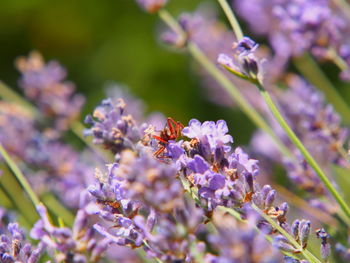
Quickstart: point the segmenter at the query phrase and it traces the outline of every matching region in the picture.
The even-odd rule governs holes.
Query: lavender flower
[[[248,37],[245,37],[238,42],[239,43],[234,43],[233,48],[236,54],[236,59],[238,62],[238,64],[235,64],[230,56],[222,53],[218,56],[217,62],[223,66],[235,75],[245,77],[252,80],[258,80],[256,79],[262,80],[262,72],[260,68],[262,67],[263,60],[260,61],[254,54],[257,48],[258,48],[258,44]]]
[[[43,243],[39,243],[38,248],[34,248],[29,242],[26,242],[24,233],[22,229],[20,229],[18,223],[8,223],[8,234],[2,234],[0,237],[0,261],[6,263],[25,262],[30,263],[34,263],[39,262],[40,257],[45,247]]]
[[[308,241],[310,235],[311,227],[311,222],[307,220],[301,220],[297,219],[293,222],[291,226],[289,226],[287,222],[286,224],[285,219],[284,219],[282,223],[279,219],[280,224],[283,223],[281,226],[291,235],[300,246],[303,250],[307,247]],[[285,236],[279,235],[274,238],[274,245],[283,251],[295,253],[299,253],[300,249],[295,247]]]
[[[56,140],[50,140],[39,135],[38,135],[29,142],[26,150],[26,157],[23,161],[27,163],[31,168],[29,179],[33,184],[35,189],[39,194],[49,189],[56,193],[63,201],[67,206],[77,208],[79,204],[79,195],[93,179],[91,175],[91,171],[93,168],[93,163],[97,164],[99,162],[90,162],[89,166],[83,157],[83,153],[77,152],[68,145]],[[89,155],[88,159],[94,158],[94,156]]]
[[[321,239],[321,255],[322,259],[327,260],[328,260],[329,257],[331,252],[331,247],[328,241],[328,240],[330,237],[330,235],[322,228],[323,229],[318,229],[316,232],[317,238]]]
[[[30,114],[14,103],[10,103],[2,101],[0,103],[0,142],[4,147],[10,154],[15,156],[20,159],[25,159],[25,151],[22,149],[26,148],[29,142],[36,134],[34,127],[34,119],[30,115]]]
[[[349,31],[348,20],[343,14],[341,10],[332,5],[331,1],[327,0],[295,0],[291,1],[283,0],[270,0],[266,1],[254,0],[246,1],[233,1],[239,14],[248,22],[252,30],[258,34],[267,36],[275,54],[275,58],[273,60],[283,67],[291,56],[300,56],[306,51],[310,50],[314,56],[322,60],[331,58],[332,49],[339,55],[349,64],[349,55],[349,40],[347,36]],[[348,75],[348,72],[343,72],[344,76]]]
[[[182,131],[182,134],[192,139],[196,139],[198,142],[198,153],[208,159],[214,158],[218,159],[220,154],[221,155],[226,152],[230,151],[231,147],[227,144],[233,141],[232,136],[226,134],[228,130],[226,122],[222,120],[217,121],[216,123],[211,121],[207,121],[202,124],[196,119],[192,119],[189,123],[189,126],[184,128]]]
[[[84,102],[84,98],[80,95],[74,95],[75,88],[73,84],[64,80],[66,76],[66,72],[56,61],[52,61],[46,64],[40,54],[36,52],[32,52],[28,58],[21,57],[17,59],[16,64],[18,69],[22,75],[19,81],[19,85],[24,91],[26,96],[31,100],[35,102],[41,113],[50,118],[54,118],[55,126],[58,130],[66,130],[72,121],[76,120],[79,115],[82,106]]]
[[[127,148],[133,148],[133,145],[141,139],[142,133],[132,116],[125,112],[125,103],[121,98],[116,105],[110,98],[102,102],[100,106],[96,108],[92,116],[88,115],[85,120],[86,123],[93,126],[85,131],[85,136],[93,136],[93,142],[97,144],[102,144],[106,148],[111,150],[115,154]]]
[[[32,229],[30,234],[33,239],[40,240],[47,246],[48,252],[52,254],[56,251],[54,258],[59,262],[63,261],[80,262],[97,262],[107,249],[110,242],[109,240],[105,239],[100,240],[95,237],[94,232],[89,223],[89,214],[87,208],[81,208],[77,213],[72,230],[66,227],[56,227],[49,220],[46,209],[43,205],[38,205],[37,210],[41,218]]]
[[[182,260],[190,257],[189,241],[188,234],[192,235],[202,218],[202,213],[191,204],[183,200],[183,191],[180,183],[176,178],[176,170],[168,165],[161,163],[142,149],[139,157],[129,150],[122,152],[119,164],[110,165],[107,173],[98,172],[96,176],[98,180],[98,184],[90,186],[89,190],[101,207],[97,213],[114,227],[108,229],[100,224],[94,226],[97,231],[114,244],[135,247],[143,247],[150,256],[159,258],[167,262],[171,260]],[[171,219],[169,214],[174,214],[175,218]]]
[[[186,36],[180,35],[175,32],[169,30],[163,33],[162,37],[165,42],[177,48],[182,48],[190,41],[199,47],[203,52],[213,63],[217,62],[218,57],[221,53],[230,54],[232,51],[231,43],[236,41],[233,33],[218,19],[218,15],[214,6],[208,5],[201,5],[194,13],[184,13],[179,16],[178,21],[182,28],[186,32]],[[202,67],[198,67],[199,73],[203,82],[203,86],[207,89],[208,98],[219,105],[231,106],[235,106],[235,103],[225,89],[205,71]],[[240,88],[242,93],[247,97],[250,102],[257,103],[258,92],[254,86],[247,85],[246,81],[241,80],[225,70],[223,73]],[[233,62],[236,64],[240,63],[234,58]]]
[[[218,233],[209,236],[210,245],[218,252],[218,256],[207,254],[205,262],[211,263],[222,262],[235,262],[239,263],[252,262],[272,262],[281,262],[281,256],[276,249],[274,249],[266,239],[264,233],[258,233],[255,228],[259,218],[256,214],[249,212],[247,218],[247,223],[238,222],[228,214],[221,214],[217,212],[214,216],[213,221],[218,231]]]

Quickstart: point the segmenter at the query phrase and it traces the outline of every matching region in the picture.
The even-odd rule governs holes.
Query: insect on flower
[[[170,140],[174,140],[178,139],[181,135],[181,132],[184,127],[184,125],[179,122],[175,121],[170,117],[167,117],[167,122],[163,130],[161,130],[159,136],[155,135],[153,135],[154,140],[155,139],[159,141],[158,142],[159,147],[155,153],[154,154],[155,157],[159,158],[162,156],[160,156],[164,151],[166,149],[166,145],[168,144]]]

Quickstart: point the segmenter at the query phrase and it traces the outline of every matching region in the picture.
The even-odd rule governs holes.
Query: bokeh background
[[[91,112],[96,105],[105,97],[104,88],[108,83],[116,82],[127,86],[134,95],[142,99],[147,106],[147,111],[159,111],[185,123],[191,118],[197,118],[201,120],[209,120],[226,119],[229,125],[237,143],[247,143],[253,128],[249,120],[238,112],[209,102],[205,89],[201,88],[198,76],[192,69],[194,65],[189,57],[184,54],[171,50],[162,44],[159,38],[159,34],[164,27],[159,21],[158,17],[150,15],[140,10],[134,0],[72,0],[1,0],[0,5],[0,79],[7,84],[18,91],[17,86],[18,73],[14,65],[15,58],[21,55],[28,55],[31,50],[39,50],[47,60],[56,59],[68,70],[68,79],[75,83],[78,91],[87,97],[87,102],[84,108],[82,116]],[[168,9],[174,14],[195,10],[202,1],[198,0],[178,0],[170,2]],[[215,1],[211,1],[215,7]]]
[[[78,91],[86,96],[87,100],[82,114],[82,118],[88,113],[106,96],[104,91],[106,86],[113,82],[127,86],[133,95],[142,99],[147,106],[147,112],[159,111],[186,124],[190,118],[197,118],[201,120],[209,120],[226,119],[237,144],[244,144],[248,143],[254,128],[250,121],[238,111],[214,104],[209,101],[206,90],[202,88],[198,76],[195,72],[193,62],[187,55],[170,49],[161,43],[159,34],[165,28],[156,16],[149,15],[141,10],[136,4],[134,0],[105,0],[101,1],[93,0],[1,0],[0,8],[0,79],[18,92],[17,81],[19,74],[15,68],[14,63],[15,58],[21,55],[28,55],[31,50],[39,50],[47,60],[56,59],[68,70],[68,79],[75,83]],[[178,0],[170,2],[167,8],[175,15],[187,11],[194,11],[202,2],[211,3],[214,8],[218,6],[215,0]],[[331,64],[324,64],[323,69],[336,85],[342,95],[350,101],[350,90],[349,85],[338,80],[338,72],[335,66]],[[254,36],[261,44],[265,40]],[[227,21],[222,15],[222,20]]]

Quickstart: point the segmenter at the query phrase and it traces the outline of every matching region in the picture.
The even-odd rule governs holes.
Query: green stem
[[[301,245],[286,231],[269,216],[267,215],[260,209],[254,204],[252,204],[252,208],[257,212],[269,223],[281,234],[297,249],[298,249],[305,258],[307,260],[311,263],[321,263],[321,261],[310,252],[306,249],[303,249]]]
[[[218,0],[218,1],[222,8],[225,14],[228,19],[235,34],[238,41],[244,37],[243,33],[237,19],[231,9],[231,8],[227,2],[227,0]]]
[[[215,78],[228,93],[231,97],[238,105],[242,111],[244,113],[248,116],[255,125],[271,136],[276,145],[283,154],[289,157],[293,156],[283,143],[275,134],[265,120],[253,107],[244,97],[240,92],[236,86],[223,74],[198,47],[198,46],[191,42],[188,42],[188,49],[191,54],[208,72],[211,76]]]
[[[340,95],[336,89],[330,81],[325,75],[314,60],[309,54],[305,54],[304,56],[300,57],[294,59],[294,63],[297,68],[302,75],[312,84],[320,89],[325,95],[327,99],[335,108],[341,115],[343,120],[345,124],[350,124],[350,107]]]
[[[243,219],[242,219],[240,214],[235,210],[234,209],[221,206],[217,208],[224,212],[226,212],[233,216],[234,217],[239,221],[245,223],[248,221]],[[273,238],[265,233],[263,233],[267,241],[271,243],[273,242]],[[295,258],[295,254],[294,256],[291,252],[281,251],[284,254],[290,257]],[[256,226],[254,227],[257,232],[262,233],[260,229]]]
[[[271,136],[276,145],[283,154],[289,157],[293,156],[287,147],[283,143],[275,134],[265,120],[252,106],[244,97],[237,88],[216,66],[202,51],[196,44],[189,41],[187,45],[188,50],[191,55],[195,58],[197,62],[201,64],[207,71],[228,93],[231,97],[238,105],[242,111],[244,113],[250,118],[255,125],[264,131]],[[180,26],[176,20],[163,8],[159,13],[160,18],[173,30],[177,32],[182,35],[185,35],[185,33]]]
[[[70,227],[72,226],[75,218],[69,210],[59,202],[56,198],[52,193],[49,193],[42,196],[42,199],[45,204],[45,205],[49,210],[52,213],[58,218],[62,220],[63,220],[64,223]]]
[[[28,204],[21,202],[22,200],[21,199],[23,198],[17,198],[18,196],[15,197],[9,190],[9,189],[14,190],[9,187],[12,187],[13,189],[13,185],[6,182],[4,182],[3,177],[0,182],[0,189],[4,194],[10,201],[11,205],[11,208],[20,212],[19,215],[21,215],[26,226],[31,227],[36,222],[37,218],[38,217],[32,216],[32,214],[26,209],[28,206]],[[25,199],[25,200],[29,202],[29,207],[31,208],[31,204],[29,200]],[[22,195],[21,189],[19,189],[19,190]]]
[[[277,107],[268,93],[262,85],[258,82],[257,86],[259,89],[260,93],[264,99],[270,110],[274,116],[286,133],[292,142],[300,151],[308,163],[314,170],[318,176],[335,199],[338,203],[346,215],[350,218],[350,209],[346,203],[332,184],[315,160],[304,146],[303,144],[295,134],[285,120]]]
[[[328,52],[328,54],[330,58],[334,63],[340,70],[344,71],[348,69],[348,66],[346,62],[339,56],[334,48],[330,48]]]
[[[180,25],[167,10],[163,9],[159,10],[158,13],[159,16],[167,25],[171,29],[177,34],[181,36],[186,36],[186,32],[184,31]]]
[[[36,111],[35,107],[25,100],[19,95],[14,91],[11,89],[1,81],[0,82],[0,96],[8,101],[12,101],[17,103],[23,106],[24,111],[25,110],[32,115],[36,115],[37,113],[37,109]]]
[[[21,185],[28,195],[35,207],[41,203],[31,187],[28,182],[19,168],[9,155],[0,142],[0,153],[3,157],[6,162]]]

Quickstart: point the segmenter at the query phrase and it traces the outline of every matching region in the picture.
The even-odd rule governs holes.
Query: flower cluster
[[[85,120],[85,124],[93,126],[85,131],[85,136],[93,136],[93,142],[102,145],[107,149],[111,150],[115,154],[121,152],[123,149],[132,148],[135,142],[139,141],[142,135],[142,133],[132,116],[125,111],[125,103],[123,99],[121,99],[116,103],[109,99],[102,101],[100,106],[96,108],[92,116],[88,115]]]
[[[149,256],[154,256],[166,262],[176,260],[192,260],[207,245],[220,251],[220,257],[208,254],[205,258],[209,262],[215,262],[230,256],[229,247],[237,243],[243,242],[245,235],[240,236],[233,240],[227,236],[227,250],[223,246],[217,246],[217,237],[207,238],[203,244],[194,234],[201,230],[201,226],[206,220],[210,220],[219,206],[241,210],[253,204],[270,217],[275,218],[281,226],[291,233],[286,218],[288,207],[287,203],[283,203],[279,206],[274,205],[277,192],[268,185],[261,187],[257,181],[259,170],[258,161],[250,158],[241,148],[232,149],[233,138],[228,133],[228,128],[226,122],[222,120],[216,122],[208,121],[202,123],[193,118],[187,127],[183,127],[182,134],[187,140],[171,141],[165,144],[166,148],[162,156],[152,156],[155,151],[155,139],[149,138],[131,142],[129,146],[119,150],[116,156],[116,163],[109,165],[106,174],[98,169],[95,174],[97,182],[88,188],[99,207],[97,213],[110,228],[98,223],[93,227],[112,243],[133,247],[143,247]],[[295,239],[300,241],[305,249],[310,231],[310,221],[301,220],[300,234],[296,233]],[[247,231],[255,241],[254,229],[253,225],[263,228],[266,234],[272,232],[272,228],[258,215]],[[117,118],[113,115],[105,115],[103,121],[107,123],[112,119],[115,124],[124,117],[120,113]],[[182,184],[201,209],[194,207],[193,201],[189,202],[183,194]],[[249,217],[247,213],[243,212],[242,216]],[[262,242],[257,236],[256,242]],[[121,136],[128,137],[127,133]],[[271,258],[275,257],[273,252]],[[145,137],[150,136],[145,133]],[[295,253],[300,252],[295,249]],[[191,214],[192,218],[187,217]]]
[[[24,231],[19,227],[18,223],[8,223],[8,234],[2,234],[0,237],[0,261],[6,263],[24,262],[31,263],[38,263],[42,253],[46,246],[40,242],[37,248],[32,247],[30,243],[26,241]]]
[[[342,10],[332,4],[331,0],[295,0],[291,1],[283,0],[270,0],[266,1],[254,0],[246,1],[234,1],[234,6],[238,9],[238,14],[246,20],[255,33],[267,36],[276,57],[274,60],[278,61],[279,65],[287,63],[288,59],[292,56],[300,56],[305,52],[310,51],[315,56],[322,60],[331,58],[334,51],[340,56],[349,64],[349,40],[348,35],[349,29],[348,25],[349,21]],[[348,79],[349,72],[345,70],[342,75]]]
[[[302,78],[291,73],[278,75],[278,84],[272,73],[272,65],[279,66],[276,72],[284,72],[290,58],[299,56],[308,51],[318,58],[343,60],[343,77],[350,60],[345,12],[327,0],[266,0],[233,1],[240,14],[257,33],[268,36],[273,49],[273,60],[265,64],[259,44],[249,38],[235,39],[234,34],[218,21],[216,14],[203,8],[192,14],[184,13],[176,21],[163,9],[168,0],[137,0],[138,5],[148,13],[157,13],[170,25],[172,30],[163,33],[163,40],[177,48],[186,49],[209,71],[202,78],[207,85],[215,79],[226,88],[224,92],[219,91],[215,83],[213,99],[227,106],[227,91],[238,100],[238,104],[262,130],[256,131],[249,147],[235,147],[225,120],[202,122],[193,118],[185,125],[157,113],[146,116],[143,103],[120,88],[113,88],[106,99],[84,121],[88,125],[83,134],[93,139],[85,142],[93,151],[83,148],[79,151],[67,143],[71,134],[65,133],[70,129],[75,133],[84,98],[75,93],[74,85],[66,80],[66,71],[55,61],[45,63],[40,54],[34,52],[27,58],[19,58],[16,63],[21,75],[19,83],[25,95],[34,105],[0,101],[0,137],[1,167],[10,167],[0,172],[0,196],[7,200],[10,206],[19,206],[12,189],[4,186],[12,172],[35,204],[39,219],[31,229],[29,235],[38,245],[31,245],[16,220],[0,206],[0,262],[9,263],[24,262],[35,263],[48,257],[53,261],[74,263],[114,261],[127,262],[147,262],[149,258],[166,263],[186,262],[223,263],[229,262],[294,263],[321,262],[308,248],[315,235],[322,260],[327,263],[331,258],[331,243],[337,243],[335,252],[346,261],[350,259],[349,249],[343,245],[349,221],[350,211],[336,184],[347,183],[346,177],[336,181],[334,170],[346,174],[350,168],[349,155],[344,148],[348,138],[348,129],[343,126],[341,117],[317,90]],[[309,200],[303,200],[270,182],[275,168],[283,166],[290,179]],[[312,223],[297,207],[310,214],[314,211],[322,211],[324,218],[318,218],[320,228],[312,232]],[[106,160],[97,155],[99,145],[104,153],[111,153],[114,158]],[[18,221],[30,220],[23,208]],[[257,97],[259,91],[266,102]]]
[[[212,244],[215,250],[219,251],[218,256],[211,254],[207,254],[205,257],[205,262],[211,263],[226,262],[234,261],[240,263],[249,262],[274,263],[281,262],[282,260],[281,256],[275,248],[270,245],[265,236],[264,229],[259,234],[254,227],[258,224],[259,218],[254,212],[248,210],[246,222],[238,222],[233,218],[227,214],[218,213],[214,215],[213,222],[218,232],[217,234],[213,234],[209,236],[210,244]]]
[[[100,240],[95,237],[94,231],[89,224],[89,214],[85,206],[78,210],[72,229],[65,227],[56,227],[51,223],[46,209],[43,205],[38,205],[37,210],[41,218],[34,226],[31,231],[30,235],[33,239],[40,240],[47,247],[47,252],[54,254],[55,260],[58,262],[97,262],[108,248],[109,240],[105,239]],[[81,205],[85,205],[83,200]]]
[[[26,96],[36,104],[42,114],[46,117],[53,119],[55,126],[58,130],[65,130],[79,116],[81,108],[84,102],[83,96],[74,94],[75,87],[71,82],[65,81],[66,73],[65,69],[56,61],[51,61],[46,64],[40,54],[36,52],[32,52],[28,58],[22,57],[18,58],[16,62],[17,68],[22,73],[19,83]]]

